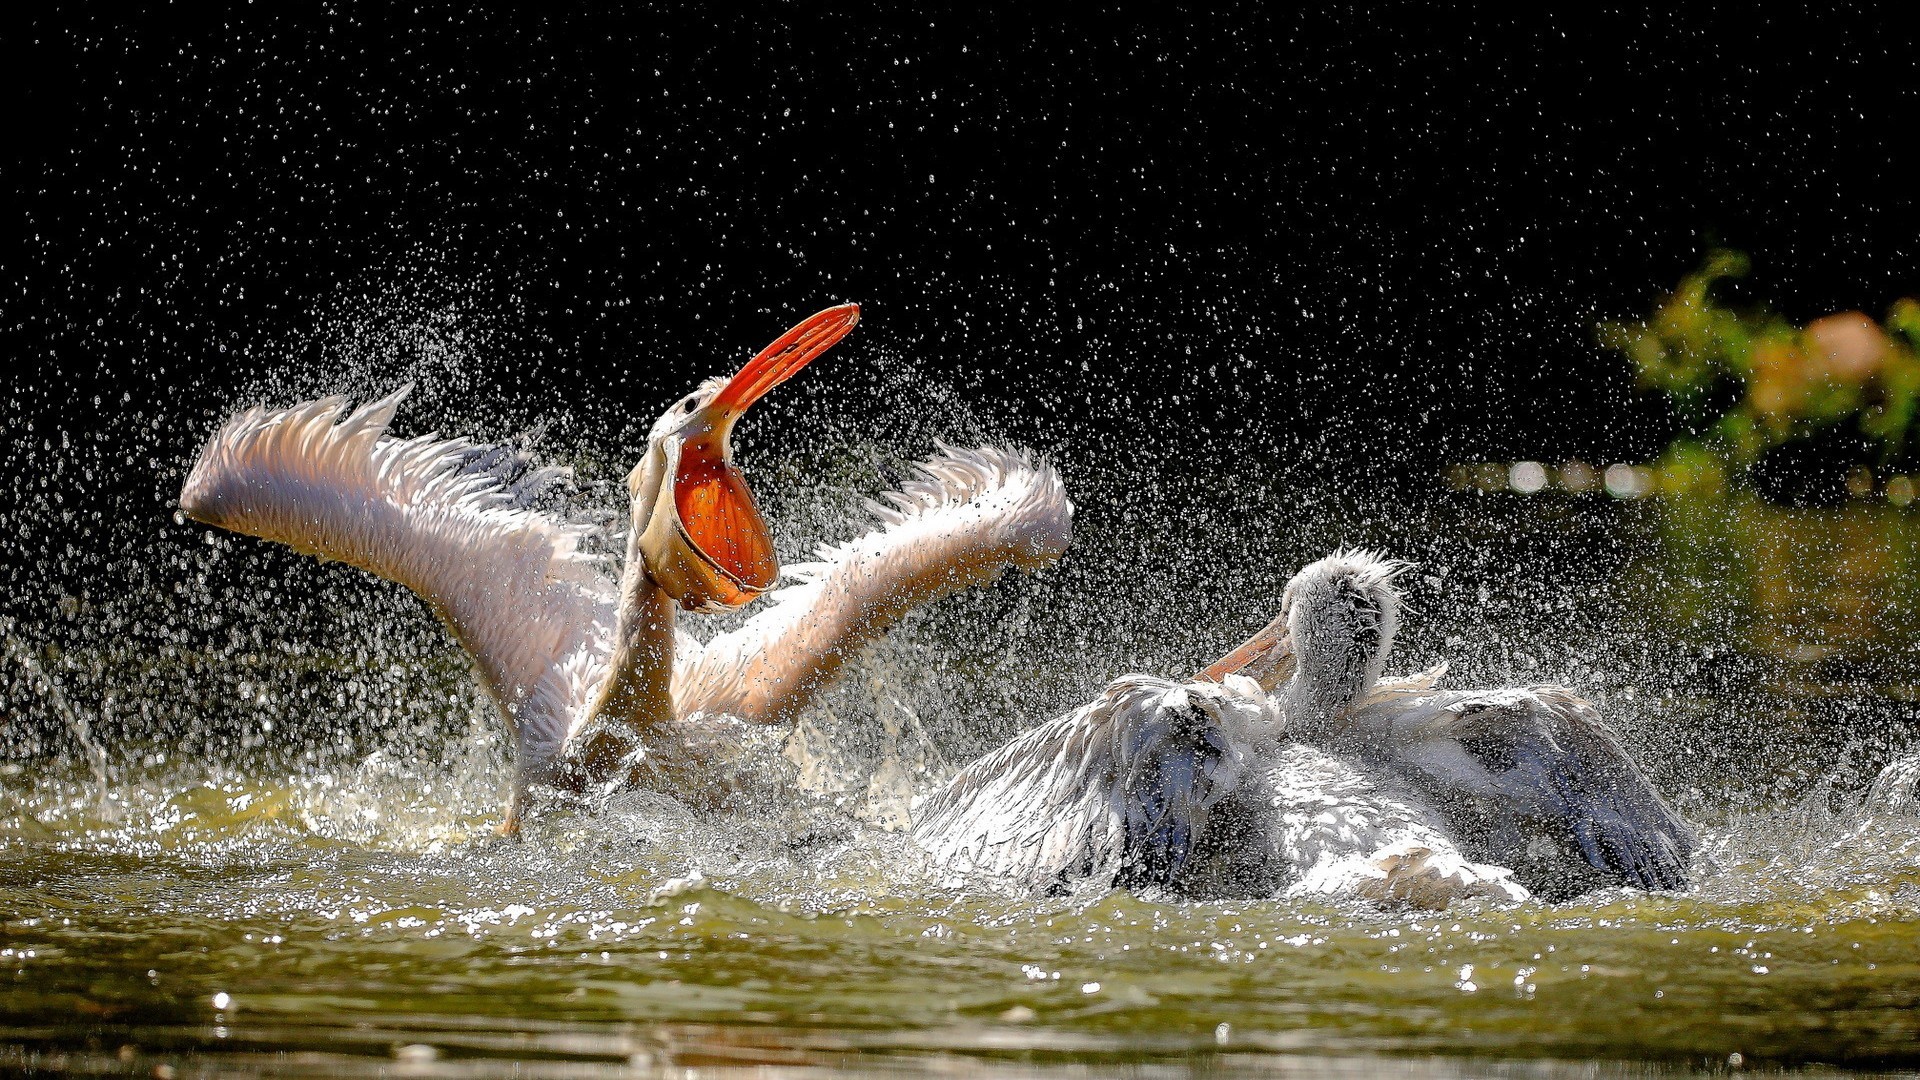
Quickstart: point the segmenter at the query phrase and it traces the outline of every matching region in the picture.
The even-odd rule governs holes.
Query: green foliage
[[[1714,250],[1644,321],[1601,325],[1602,340],[1630,358],[1640,383],[1668,395],[1697,438],[1675,442],[1663,464],[1669,478],[1691,488],[1736,478],[1773,448],[1850,424],[1878,449],[1882,467],[1909,457],[1920,386],[1920,303],[1907,298],[1894,305],[1883,325],[1856,311],[1829,315],[1802,327],[1763,307],[1739,308],[1720,301],[1721,284],[1746,275],[1750,261],[1738,251]]]

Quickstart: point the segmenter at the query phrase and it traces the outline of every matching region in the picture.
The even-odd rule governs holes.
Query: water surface
[[[176,647],[117,657],[105,642],[63,650],[16,631],[17,649],[63,692],[67,711],[94,715],[99,762],[69,745],[8,763],[0,802],[0,999],[7,1067],[147,1072],[160,1063],[214,1071],[459,1073],[510,1058],[531,1075],[717,1065],[1051,1069],[1097,1065],[1360,1074],[1383,1063],[1429,1073],[1544,1072],[1583,1058],[1671,1070],[1813,1065],[1913,1068],[1920,1058],[1920,817],[1858,813],[1858,789],[1912,735],[1915,519],[1879,504],[1807,510],[1434,493],[1325,498],[1297,533],[1252,540],[1191,528],[1189,568],[1100,597],[1133,558],[1124,516],[1093,502],[1075,556],[1055,571],[955,601],[909,624],[808,718],[809,737],[832,749],[837,776],[815,803],[709,818],[647,794],[548,803],[519,844],[490,835],[505,769],[500,741],[449,647],[419,608],[382,583],[178,525],[190,562],[216,575],[134,623]],[[1448,657],[1463,682],[1561,678],[1594,695],[1705,838],[1694,892],[1680,897],[1611,890],[1560,906],[1459,904],[1443,914],[1288,902],[1152,903],[1121,894],[1038,899],[942,889],[893,831],[878,762],[894,760],[920,784],[1132,663],[1174,673],[1267,617],[1284,576],[1248,569],[1256,555],[1286,567],[1340,541],[1383,543],[1420,560],[1400,669]],[[828,525],[845,504],[818,493],[781,502],[782,535]],[[1185,580],[1214,558],[1244,584],[1244,609],[1230,609]],[[154,716],[201,709],[203,721],[184,742],[132,722],[143,706]],[[231,582],[274,599],[219,607]],[[1170,637],[1168,615],[1196,629]]]

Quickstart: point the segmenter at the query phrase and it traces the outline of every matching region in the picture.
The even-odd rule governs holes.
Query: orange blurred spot
[[[1842,384],[1861,385],[1877,375],[1886,362],[1893,343],[1879,325],[1863,313],[1852,311],[1830,315],[1810,323],[1804,330],[1804,338],[1810,351],[1824,360],[1824,374]]]

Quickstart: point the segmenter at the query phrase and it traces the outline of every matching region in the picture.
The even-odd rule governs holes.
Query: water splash
[[[10,446],[9,563],[8,713],[60,743],[7,749],[0,874],[0,948],[41,992],[8,1003],[56,1028],[82,1002],[174,1032],[206,1028],[214,993],[231,995],[221,1024],[274,1045],[293,1026],[333,1049],[367,1039],[477,1054],[575,1047],[698,1061],[671,1024],[802,1045],[808,1029],[869,1049],[886,1040],[974,1053],[1047,1044],[1078,1060],[1271,1049],[1449,1051],[1467,1026],[1494,1052],[1900,1060],[1917,924],[1915,823],[1898,815],[1852,816],[1849,804],[1903,737],[1894,685],[1904,655],[1873,643],[1819,664],[1752,647],[1773,617],[1810,594],[1799,580],[1754,622],[1724,602],[1747,561],[1717,558],[1712,520],[1675,521],[1657,500],[1507,498],[1273,469],[1281,439],[1248,431],[1263,453],[1180,462],[1095,432],[1023,429],[915,360],[916,341],[874,347],[875,375],[852,364],[769,405],[780,422],[747,431],[739,449],[788,560],[858,529],[860,498],[888,486],[939,437],[1049,440],[1081,512],[1074,548],[1060,567],[926,610],[861,660],[786,742],[809,797],[750,816],[703,815],[647,792],[551,799],[516,845],[490,835],[506,773],[504,738],[455,643],[397,586],[171,519],[180,468],[229,405],[424,380],[406,430],[512,438],[577,469],[581,495],[616,521],[639,422],[673,394],[672,373],[635,371],[625,389],[588,400],[491,390],[503,354],[528,348],[514,307],[448,299],[495,286],[449,274],[383,287],[376,272],[327,301],[231,385],[121,406],[111,422],[158,433],[140,460],[114,462],[102,443],[42,432],[30,470]],[[1341,544],[1373,544],[1420,563],[1397,671],[1449,660],[1464,682],[1563,680],[1592,695],[1709,839],[1696,892],[1683,898],[1609,891],[1561,907],[1461,905],[1440,919],[1367,906],[1152,904],[1128,897],[959,894],[940,887],[894,829],[953,765],[1070,706],[1125,670],[1186,675],[1269,619],[1293,569]],[[1875,629],[1913,623],[1907,593],[1885,588],[1872,597]],[[1878,551],[1889,534],[1846,520],[1831,529]],[[1763,1030],[1713,1011],[1722,1000],[1771,1019]],[[66,482],[66,504],[22,476]]]
[[[74,706],[59,681],[50,675],[30,647],[17,636],[10,620],[0,619],[0,636],[7,659],[26,677],[35,692],[60,719],[78,747],[92,777],[94,795],[104,809],[110,802],[112,777],[109,770],[109,758],[106,748],[94,738],[91,724],[86,714]]]

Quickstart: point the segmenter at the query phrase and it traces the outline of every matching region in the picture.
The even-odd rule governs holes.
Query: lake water
[[[829,696],[807,725],[838,762],[821,804],[711,818],[645,794],[545,803],[520,844],[490,835],[505,773],[503,748],[451,645],[411,598],[362,574],[160,519],[147,546],[106,559],[120,581],[10,629],[15,746],[0,785],[0,1071],[345,1075],[579,1075],[718,1067],[1238,1073],[1282,1068],[1299,1075],[1640,1075],[1815,1065],[1868,1069],[1920,1068],[1920,816],[1859,814],[1858,794],[1884,760],[1915,741],[1920,516],[1867,501],[1829,509],[1445,492],[1440,485],[1286,498],[1249,480],[1238,489],[1293,510],[1288,528],[1224,528],[1203,487],[1155,492],[1162,516],[1148,520],[1092,465],[1066,460],[1068,483],[1086,485],[1077,551],[1059,568],[953,601],[912,621]],[[887,824],[871,773],[882,757],[907,763],[921,785],[1013,730],[1046,718],[1126,668],[1184,671],[1267,619],[1290,570],[1339,542],[1375,543],[1420,562],[1396,670],[1451,659],[1458,683],[1562,679],[1592,694],[1706,841],[1688,896],[1603,892],[1563,905],[1457,905],[1443,914],[1286,902],[1150,903],[1122,894],[1042,900],[940,889]],[[762,466],[782,542],[830,531],[888,463],[858,456],[794,473]]]

